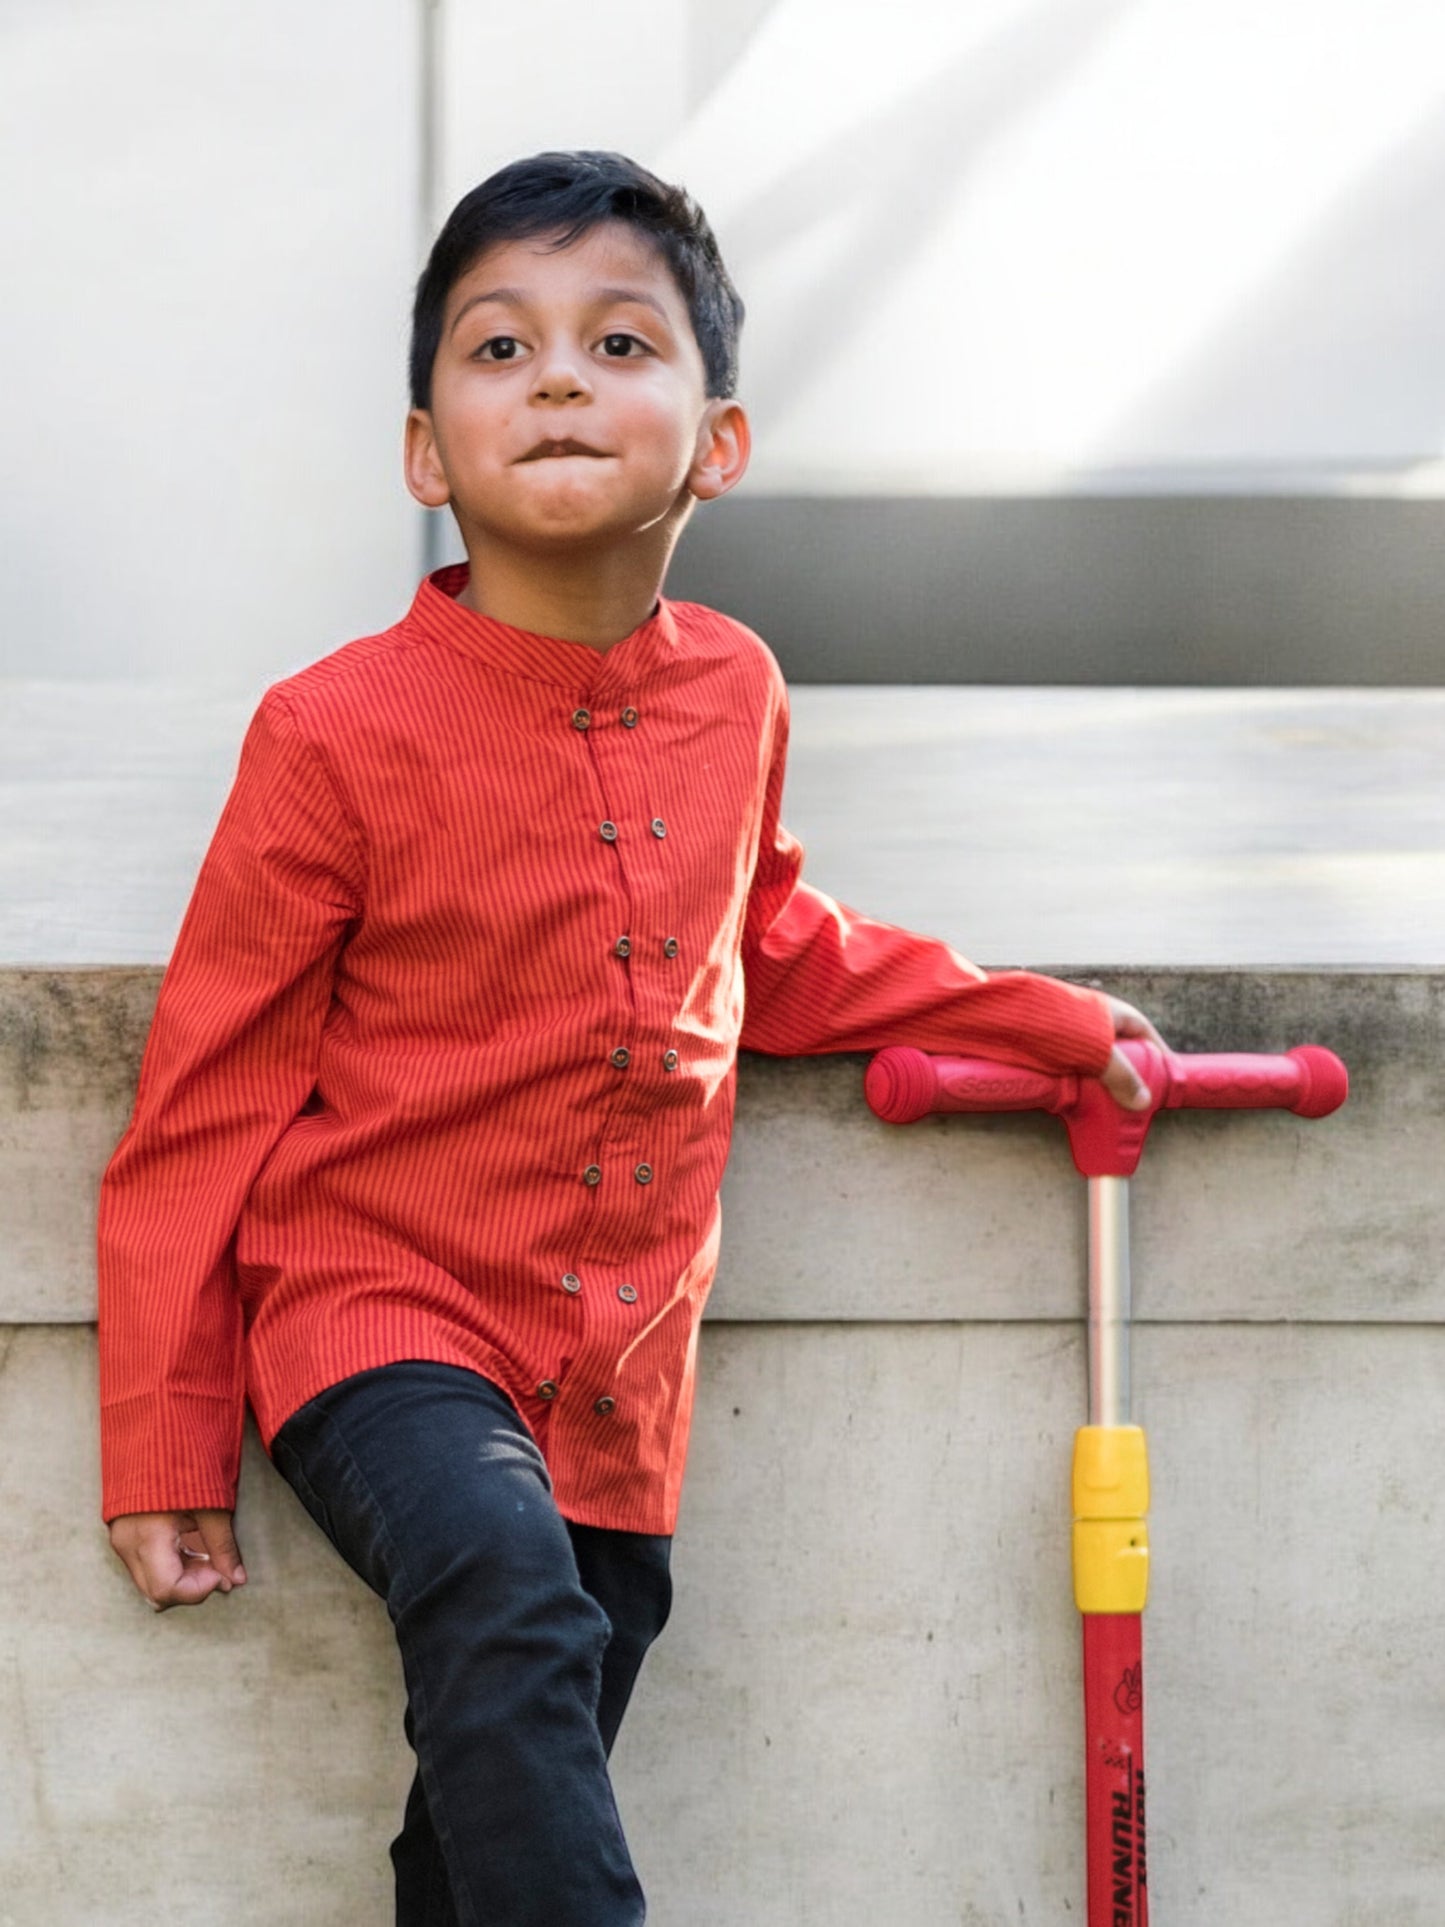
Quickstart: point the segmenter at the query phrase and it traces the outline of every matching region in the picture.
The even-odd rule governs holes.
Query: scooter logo
[[[1114,1792],[1111,1799],[1112,1883],[1111,1927],[1139,1927],[1147,1881],[1145,1851],[1144,1789],[1142,1772],[1131,1775],[1132,1786]]]
[[[1142,1663],[1125,1669],[1114,1695],[1115,1705],[1121,1714],[1130,1715],[1138,1714],[1142,1707]]]

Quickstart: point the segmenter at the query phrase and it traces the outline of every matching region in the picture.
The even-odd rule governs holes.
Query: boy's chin
[[[545,553],[572,550],[580,553],[623,546],[652,534],[679,511],[676,500],[654,505],[573,505],[542,514],[479,520],[475,525],[482,544],[509,547],[528,552]]]

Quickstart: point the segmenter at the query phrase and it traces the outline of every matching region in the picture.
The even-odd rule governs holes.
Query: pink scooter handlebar
[[[907,1047],[888,1047],[874,1057],[865,1076],[865,1097],[871,1109],[886,1122],[907,1123],[935,1113],[1045,1110],[1064,1118],[1076,1166],[1086,1176],[1132,1176],[1151,1122],[1160,1109],[1286,1109],[1306,1118],[1323,1117],[1343,1105],[1348,1092],[1348,1072],[1339,1058],[1323,1047],[1303,1044],[1282,1055],[1218,1054],[1175,1054],[1138,1039],[1121,1045],[1149,1087],[1153,1101],[1147,1109],[1129,1112],[1118,1106],[1096,1078],[1031,1072],[988,1060],[935,1056]]]

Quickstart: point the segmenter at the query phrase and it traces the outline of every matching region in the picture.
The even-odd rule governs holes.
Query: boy
[[[115,1550],[157,1611],[245,1584],[231,1518],[246,1397],[274,1462],[353,1568],[387,1601],[403,1660],[417,1774],[394,1847],[398,1922],[630,1927],[645,1915],[605,1765],[639,1667],[669,1608],[668,1560],[689,1425],[698,1323],[714,1269],[737,1048],[800,1054],[908,1043],[1099,1075],[1122,1103],[1145,1097],[1114,1037],[1156,1033],[1118,1000],[1021,972],[987,978],[941,943],[865,919],[800,882],[801,848],[779,824],[787,723],[782,677],[761,640],[725,616],[660,596],[669,557],[694,504],[735,487],[749,460],[749,423],[734,394],[741,306],[697,205],[620,155],[545,154],[501,170],[459,204],[436,243],[416,293],[404,466],[413,496],[454,512],[469,562],[424,580],[407,617],[270,689],[257,712],[162,989],[133,1115],[101,1191],[100,1286],[104,1508]]]

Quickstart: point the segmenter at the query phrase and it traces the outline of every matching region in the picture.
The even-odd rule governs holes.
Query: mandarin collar
[[[581,642],[529,632],[465,607],[456,600],[469,578],[468,563],[444,566],[421,580],[407,620],[429,636],[450,644],[504,672],[585,692],[604,690],[614,684],[633,687],[674,660],[678,645],[676,621],[671,604],[663,596],[646,622],[602,653]]]

